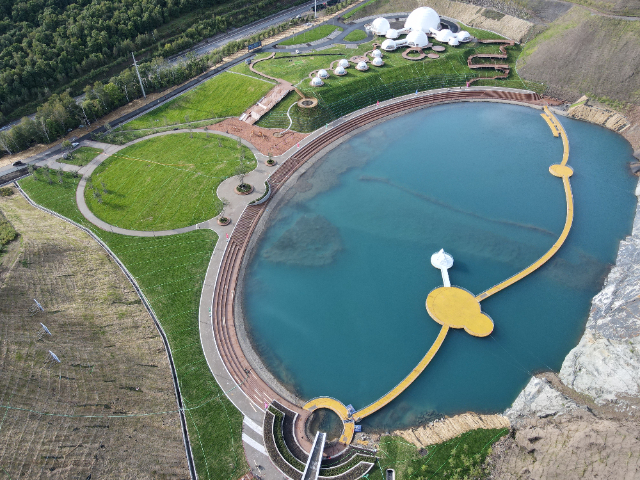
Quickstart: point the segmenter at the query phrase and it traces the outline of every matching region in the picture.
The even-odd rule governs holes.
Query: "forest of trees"
[[[53,94],[38,108],[34,118],[25,117],[17,124],[8,129],[0,131],[0,156],[12,154],[23,150],[37,143],[50,143],[62,137],[70,130],[83,125],[88,126],[99,118],[143,95],[134,68],[127,68],[119,74],[110,78],[108,82],[96,82],[84,88],[85,97],[82,102],[76,102],[68,91],[58,94]],[[270,28],[241,41],[232,41],[205,56],[197,57],[190,53],[185,61],[170,65],[162,57],[157,57],[150,61],[141,63],[139,67],[141,77],[146,93],[156,92],[184,82],[204,72],[208,67],[220,63],[222,58],[238,51],[249,44],[272,36],[289,28],[295,24],[308,21],[306,16]]]
[[[69,87],[71,95],[80,93],[84,85],[108,75],[109,70],[126,61],[132,51],[146,53],[151,56],[166,57],[191,46],[202,39],[223,31],[232,26],[237,27],[304,1],[300,0],[263,0],[256,2],[241,0],[0,0],[0,126],[12,119],[31,113],[54,93],[61,93]]]

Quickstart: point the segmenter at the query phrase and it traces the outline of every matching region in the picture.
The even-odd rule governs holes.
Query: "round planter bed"
[[[253,190],[254,190],[252,186],[248,184],[242,184],[235,187],[235,192],[240,195],[247,195],[253,192]]]

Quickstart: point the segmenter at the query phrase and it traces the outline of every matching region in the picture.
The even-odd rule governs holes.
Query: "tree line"
[[[0,156],[16,153],[38,143],[50,143],[62,137],[72,130],[81,126],[89,126],[101,117],[142,96],[142,92],[134,67],[129,67],[105,83],[98,81],[84,88],[84,99],[77,103],[68,90],[60,94],[54,94],[38,108],[34,118],[25,117],[17,124],[8,129],[0,132]],[[170,65],[162,56],[139,64],[140,76],[146,93],[156,92],[184,82],[206,71],[206,69],[221,62],[223,58],[247,47],[247,45],[272,36],[289,28],[294,25],[309,21],[306,16],[270,28],[241,41],[231,41],[221,48],[214,50],[207,55],[197,57],[193,54],[188,54],[186,60]]]
[[[246,24],[280,10],[303,2],[305,0],[262,0],[256,3],[239,0],[0,0],[0,125],[11,119],[32,111],[53,93],[60,93],[67,87],[73,88],[71,94],[78,94],[82,86],[104,76],[111,69],[126,60],[132,51],[147,52],[153,56],[167,57],[219,32]],[[183,16],[184,20],[173,21]]]

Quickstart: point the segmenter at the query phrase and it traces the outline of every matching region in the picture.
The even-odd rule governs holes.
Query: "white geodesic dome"
[[[320,69],[317,73],[317,77],[322,78],[320,79],[325,79],[329,77],[328,71],[324,69]]]
[[[437,31],[434,35],[437,41],[444,43],[448,42],[450,38],[454,37],[453,36],[453,33],[448,29],[442,29],[444,30]]]
[[[348,68],[349,66],[349,61],[346,59],[341,59],[340,61],[339,59],[338,65],[343,68]]]
[[[347,73],[344,67],[340,66],[339,66],[334,70],[334,74],[340,76],[344,75]]]
[[[392,51],[396,49],[397,45],[395,41],[391,39],[387,39],[382,43],[381,48],[387,51]]]
[[[427,46],[429,42],[428,38],[424,32],[420,30],[412,31],[407,35],[406,40],[407,45],[414,47],[418,47],[422,48]]]
[[[381,51],[377,49],[374,49],[371,54],[373,58],[382,58],[383,55]]]
[[[371,29],[372,33],[383,36],[386,34],[390,27],[389,21],[383,17],[379,17],[374,20],[371,25]]]
[[[356,69],[360,70],[361,71],[365,71],[369,68],[366,62],[364,61],[362,61],[357,64]]]
[[[391,28],[389,29],[388,29],[386,35],[385,33],[386,38],[391,39],[396,39],[399,37],[399,33],[398,30]]]
[[[318,87],[324,85],[324,83],[321,78],[320,78],[316,76],[312,78],[310,84],[312,85],[310,86]]]
[[[385,65],[384,64],[383,59],[379,57],[375,57],[372,62],[372,65],[380,67],[379,66]]]
[[[405,28],[409,28],[413,31],[421,31],[425,33],[429,32],[431,28],[437,29],[440,22],[440,17],[432,8],[426,7],[421,7],[416,9],[410,13],[405,22]]]
[[[448,41],[448,44],[452,46],[458,46],[460,42],[456,36],[452,36]]]
[[[468,31],[461,30],[455,34],[457,38],[460,42],[466,42],[470,41],[471,37],[471,36]]]

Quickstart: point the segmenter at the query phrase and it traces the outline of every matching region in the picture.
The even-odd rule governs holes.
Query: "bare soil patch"
[[[583,411],[574,415],[564,415],[554,418],[533,420],[528,424],[493,445],[493,453],[487,460],[492,472],[490,478],[504,480],[518,479],[522,480],[559,478],[567,480],[593,478],[629,480],[637,478],[640,467],[640,425],[635,421],[620,421],[599,419],[587,411]]]
[[[167,356],[159,334],[132,287],[118,268],[92,239],[75,227],[29,206],[19,194],[0,199],[0,207],[20,234],[20,239],[0,261],[0,449],[0,468],[12,478],[108,478],[155,479],[188,478],[188,470],[175,397]],[[38,339],[42,321],[53,334]],[[34,297],[43,305],[45,312],[35,311]],[[49,361],[49,350],[56,354],[61,363]]]
[[[216,124],[206,127],[207,130],[225,132],[241,138],[251,143],[263,154],[277,156],[282,154],[295,145],[308,135],[291,131],[286,132],[282,137],[275,137],[274,133],[283,131],[280,129],[272,129],[251,125],[234,118],[230,118]]]

